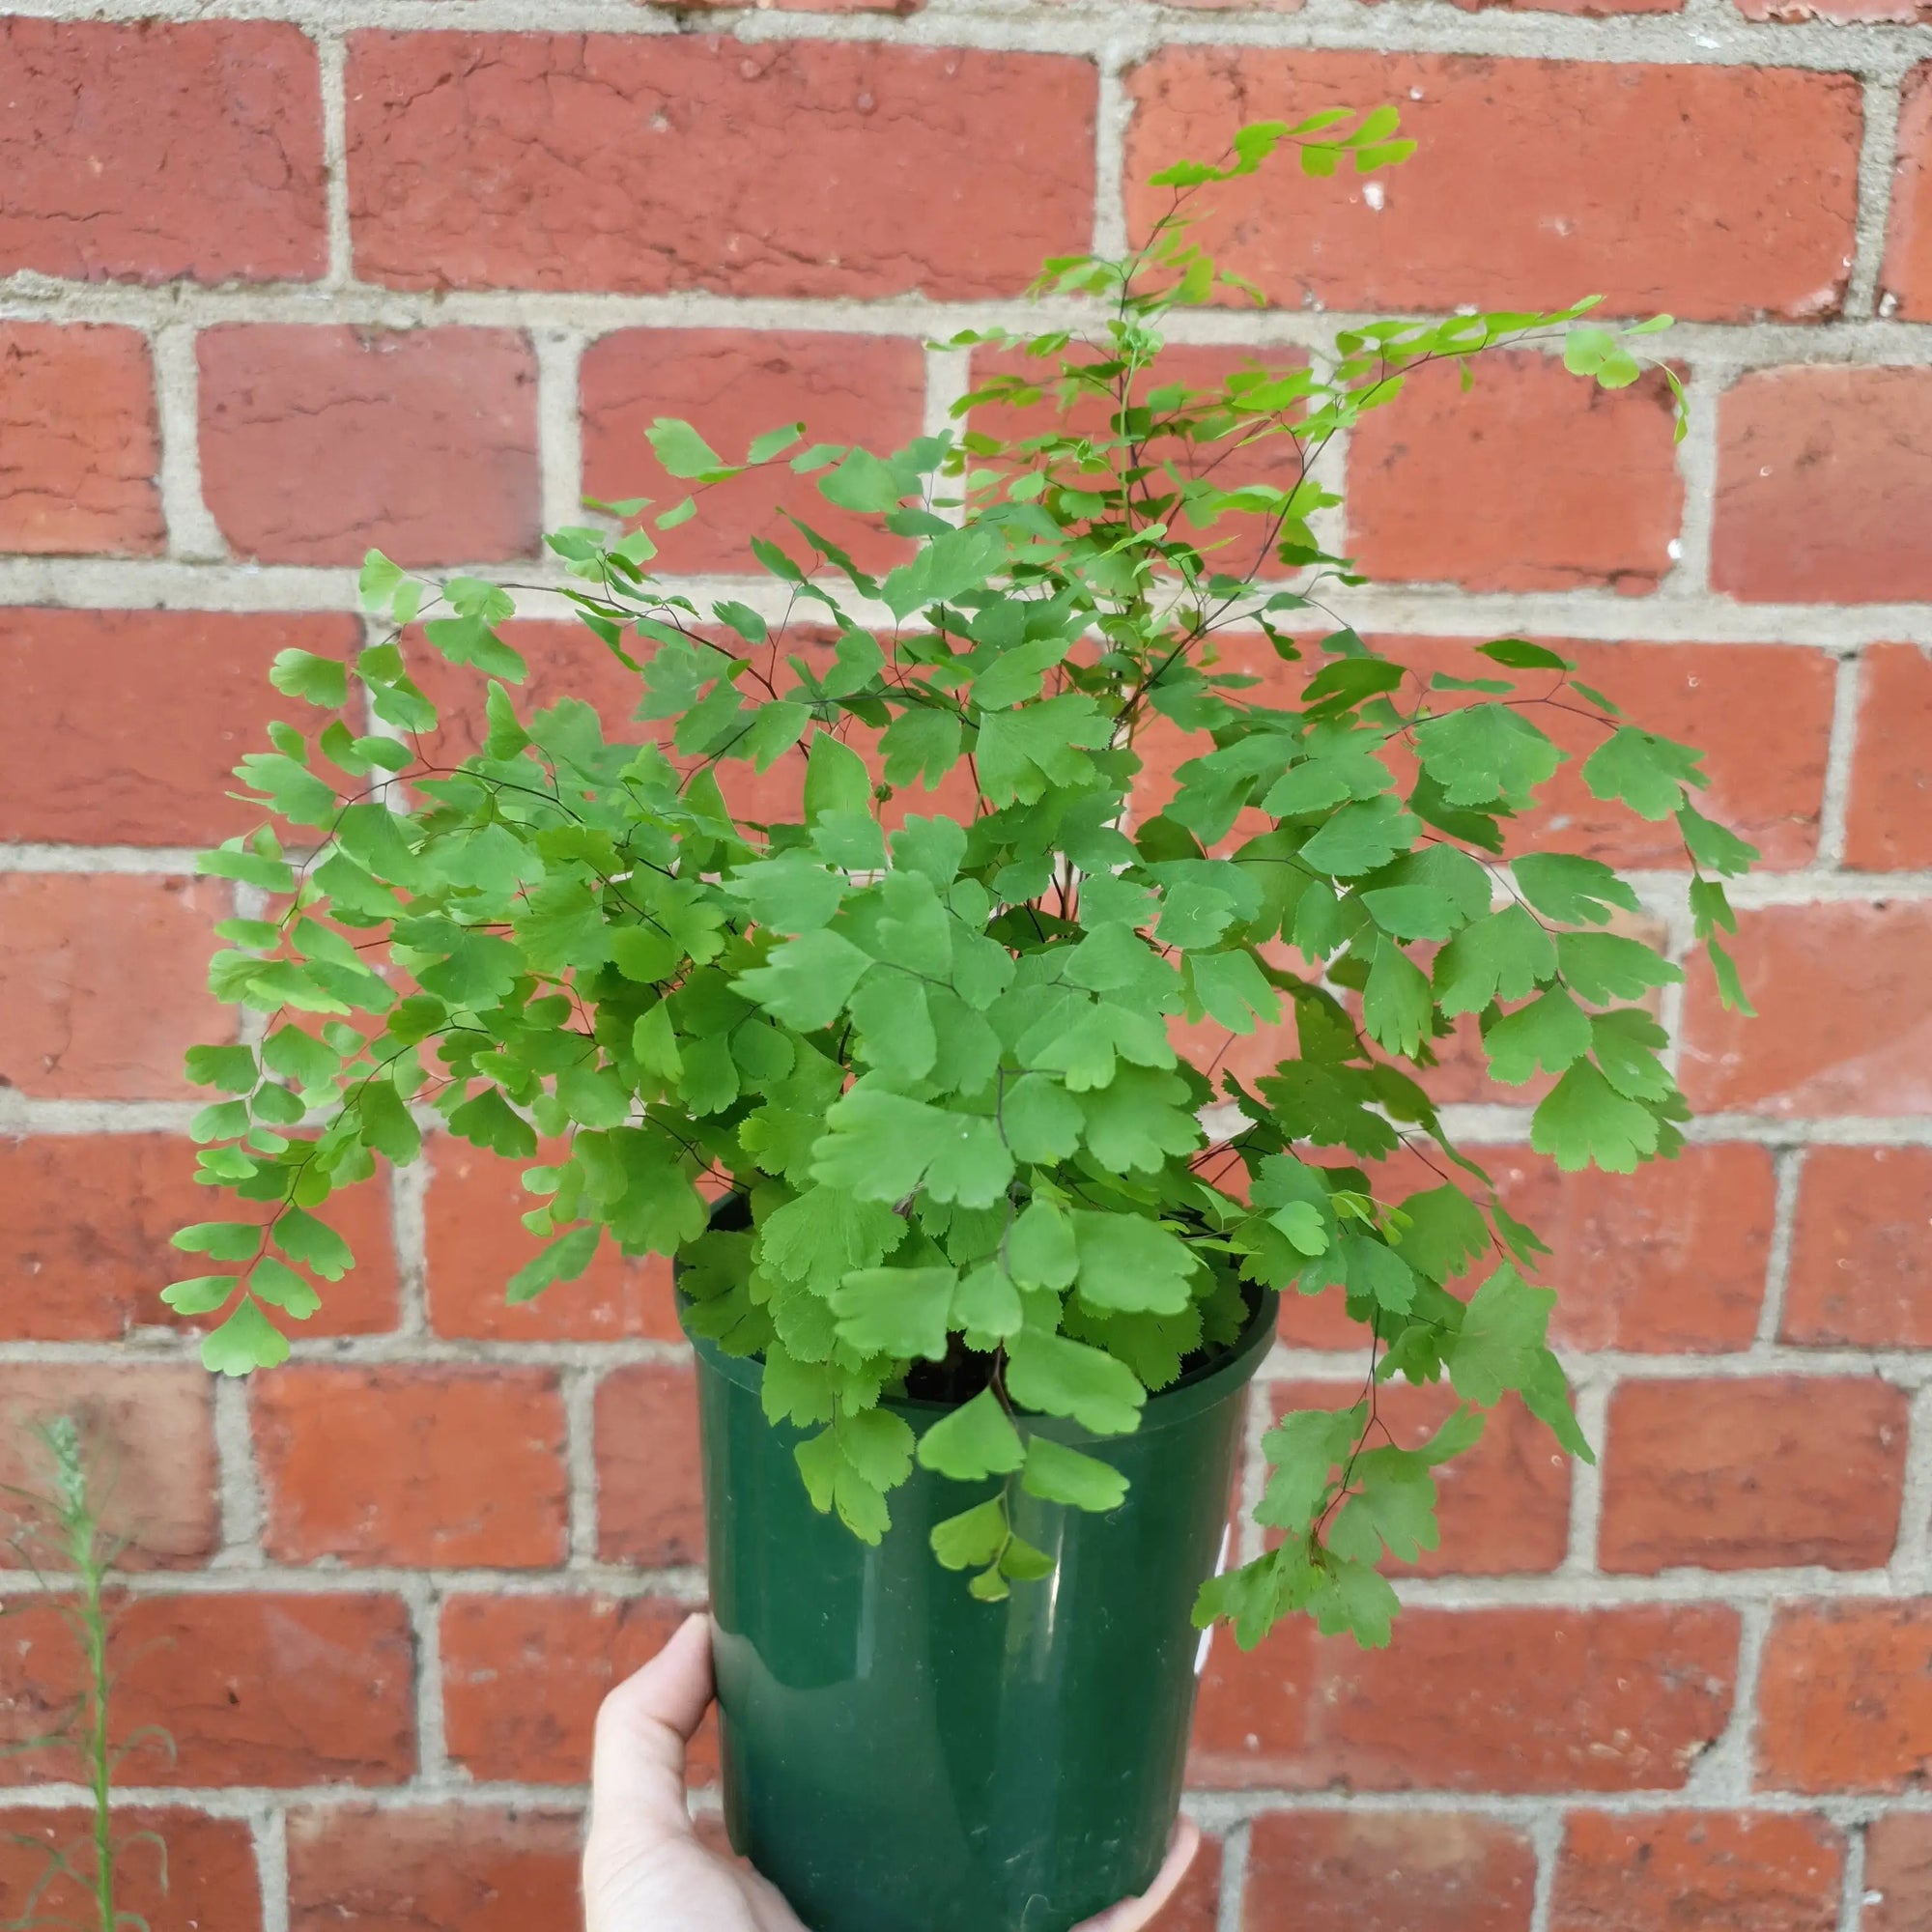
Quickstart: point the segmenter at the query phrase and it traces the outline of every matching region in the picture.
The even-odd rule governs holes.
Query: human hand
[[[714,1696],[709,1618],[701,1613],[690,1616],[654,1660],[607,1697],[596,1723],[591,1827],[582,1864],[587,1932],[806,1932],[776,1889],[743,1862],[713,1854],[697,1839],[685,1799],[685,1749]],[[1121,1903],[1076,1928],[1076,1932],[1137,1932],[1150,1925],[1178,1887],[1199,1846],[1199,1831],[1183,1818],[1162,1868],[1146,1895]]]

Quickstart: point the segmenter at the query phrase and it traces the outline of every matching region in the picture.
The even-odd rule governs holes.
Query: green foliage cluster
[[[147,1726],[117,1744],[112,1735],[111,1703],[114,1675],[108,1653],[114,1624],[107,1598],[124,1543],[101,1525],[82,1431],[71,1417],[56,1416],[31,1432],[46,1466],[48,1486],[44,1491],[6,1490],[15,1524],[5,1545],[15,1564],[43,1586],[72,1633],[82,1662],[82,1687],[59,1727],[0,1748],[0,1756],[64,1751],[71,1756],[91,1800],[87,1833],[65,1844],[23,1833],[0,1833],[0,1841],[39,1855],[45,1861],[15,1914],[0,1921],[0,1932],[39,1932],[85,1924],[97,1932],[149,1932],[149,1920],[119,1903],[122,1860],[137,1843],[154,1847],[166,1889],[166,1845],[155,1832],[117,1833],[113,1819],[113,1782],[128,1754],[146,1746],[173,1755],[167,1734]],[[87,1919],[48,1911],[45,1902],[56,1894],[86,1899]],[[52,1593],[56,1576],[71,1583],[65,1593]]]
[[[683,421],[655,425],[656,454],[695,494],[654,519],[674,527],[710,485],[781,465],[903,541],[906,559],[878,577],[801,518],[794,543],[754,542],[769,596],[698,605],[654,577],[642,502],[595,506],[633,524],[554,532],[582,624],[637,679],[639,733],[616,743],[579,696],[519,711],[510,590],[468,578],[430,584],[372,554],[361,587],[394,631],[348,663],[285,651],[273,681],[323,720],[277,725],[239,776],[275,821],[203,861],[268,900],[225,927],[213,988],[263,1017],[261,1042],[196,1049],[192,1076],[221,1093],[194,1125],[206,1179],[273,1212],[185,1229],[178,1242],[222,1265],[166,1291],[185,1315],[225,1313],[206,1358],[230,1373],[281,1359],[285,1337],[352,1258],[315,1212],[333,1189],[419,1155],[425,1125],[526,1160],[542,1252],[508,1284],[518,1300],[582,1274],[601,1245],[679,1257],[693,1331],[762,1362],[767,1414],[806,1432],[797,1459],[813,1502],[874,1540],[914,1460],[982,1492],[934,1542],[991,1599],[1047,1565],[1010,1527],[1009,1486],[1080,1509],[1114,1508],[1122,1486],[1104,1463],[1029,1431],[1030,1414],[1071,1418],[1097,1436],[1135,1429],[1148,1397],[1236,1339],[1266,1291],[1342,1297],[1373,1353],[1373,1382],[1448,1379],[1464,1404],[1424,1450],[1381,1440],[1375,1406],[1282,1423],[1262,1518],[1284,1541],[1203,1598],[1247,1642],[1292,1610],[1381,1641],[1394,1602],[1377,1562],[1435,1545],[1435,1467],[1477,1437],[1483,1411],[1516,1389],[1574,1452],[1586,1455],[1545,1328],[1552,1295],[1523,1279],[1541,1246],[1448,1139],[1415,1070],[1466,1014],[1499,1081],[1557,1077],[1534,1112],[1533,1142],[1564,1166],[1621,1170],[1678,1148],[1684,1109],[1643,998],[1680,969],[1609,924],[1638,901],[1610,868],[1579,856],[1505,849],[1505,833],[1564,759],[1537,716],[1568,710],[1599,730],[1581,776],[1592,794],[1683,828],[1700,937],[1729,923],[1721,881],[1752,854],[1695,808],[1699,754],[1631,724],[1555,651],[1516,638],[1482,644],[1466,676],[1418,676],[1365,643],[1325,601],[1360,579],[1317,539],[1324,446],[1425,365],[1558,338],[1572,366],[1613,387],[1638,374],[1628,340],[1569,311],[1381,323],[1343,334],[1335,360],[1246,368],[1205,389],[1162,374],[1168,312],[1241,294],[1191,236],[1193,196],[1293,146],[1310,175],[1403,159],[1392,110],[1243,128],[1226,161],[1168,169],[1173,210],[1134,255],[1049,262],[1038,292],[1081,299],[1087,329],[956,335],[1001,369],[954,412],[968,426],[882,456],[777,430],[729,462]],[[487,681],[481,750],[449,765],[425,753],[438,712],[411,673],[405,628],[420,621],[426,648]],[[1293,1049],[1250,1085],[1217,1069],[1230,1038],[1280,1025]],[[921,1440],[882,1400],[911,1383],[959,1405]],[[751,773],[797,777],[789,814],[730,806]],[[1230,668],[1231,636],[1275,664],[1266,679]],[[745,1204],[741,1228],[710,1220],[720,1185]],[[1146,759],[1152,743],[1183,754],[1166,781]],[[1425,1184],[1386,1197],[1379,1163]]]

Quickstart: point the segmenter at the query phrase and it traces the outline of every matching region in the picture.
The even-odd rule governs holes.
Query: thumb
[[[1148,1890],[1138,1898],[1128,1899],[1076,1927],[1074,1932],[1138,1932],[1151,1925],[1179,1887],[1201,1844],[1201,1833],[1194,1822],[1184,1816],[1179,1819],[1167,1857]]]
[[[652,1661],[607,1696],[597,1718],[593,1764],[593,1826],[653,1827],[666,1836],[690,1831],[685,1791],[686,1747],[714,1695],[709,1615],[699,1612],[689,1616]]]

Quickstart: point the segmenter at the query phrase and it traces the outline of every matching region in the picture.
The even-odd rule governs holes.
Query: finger
[[[685,1794],[686,1747],[714,1695],[709,1617],[701,1611],[687,1618],[655,1658],[607,1696],[597,1718],[593,1765],[593,1824],[647,1822],[667,1832],[690,1829]]]
[[[1183,1815],[1178,1823],[1176,1833],[1164,1862],[1148,1890],[1138,1898],[1128,1899],[1074,1928],[1074,1932],[1140,1932],[1151,1922],[1175,1894],[1199,1850],[1202,1835],[1194,1822]]]
[[[807,1928],[791,1910],[781,1893],[760,1875],[750,1873],[745,1881],[759,1932],[807,1932]]]

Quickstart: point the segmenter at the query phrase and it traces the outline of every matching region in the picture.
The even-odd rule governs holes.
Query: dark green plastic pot
[[[1160,1864],[1178,1810],[1201,1644],[1189,1612],[1222,1550],[1245,1390],[1274,1333],[1275,1296],[1266,1295],[1235,1350],[1150,1400],[1137,1435],[1095,1438],[1072,1424],[1036,1417],[1029,1424],[1120,1469],[1132,1486],[1122,1508],[1102,1518],[1015,1497],[1014,1528],[1059,1560],[1053,1578],[1015,1585],[1008,1603],[981,1605],[930,1553],[929,1529],[985,1493],[919,1469],[890,1498],[894,1526],[875,1548],[811,1508],[792,1455],[800,1433],[767,1425],[760,1404],[761,1368],[696,1337],[726,1818],[732,1845],[777,1884],[811,1932],[1060,1932],[1149,1884]],[[945,1411],[939,1404],[890,1404],[920,1434]]]

